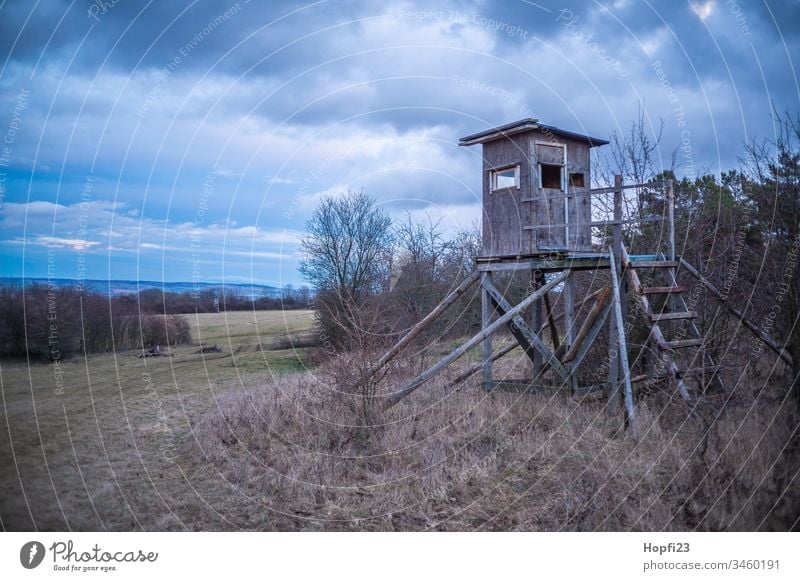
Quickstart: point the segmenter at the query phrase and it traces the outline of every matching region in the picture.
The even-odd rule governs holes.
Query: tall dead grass
[[[602,401],[578,401],[565,397],[494,392],[486,395],[474,379],[457,391],[446,387],[458,369],[434,379],[397,406],[384,412],[381,403],[387,391],[375,394],[369,423],[363,414],[363,393],[349,388],[346,369],[354,380],[359,367],[357,354],[332,359],[315,372],[295,375],[220,400],[218,410],[196,422],[190,457],[199,458],[192,470],[226,480],[229,494],[249,500],[226,516],[244,527],[261,530],[535,530],[539,531],[716,530],[785,530],[797,525],[797,419],[781,399],[741,398],[736,408],[717,410],[704,448],[700,427],[675,400],[663,393],[640,402],[640,438],[636,441],[623,431],[618,417],[608,417]],[[404,378],[402,369],[384,383],[399,386]]]

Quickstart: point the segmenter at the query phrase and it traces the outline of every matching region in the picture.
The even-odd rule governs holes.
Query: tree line
[[[28,359],[32,361],[53,361],[66,359],[74,355],[132,349],[145,349],[157,345],[164,346],[192,343],[189,321],[182,315],[226,311],[292,309],[308,309],[311,298],[308,288],[297,289],[288,288],[278,297],[251,297],[234,288],[221,293],[208,288],[196,293],[165,292],[159,289],[147,289],[134,294],[109,297],[98,292],[74,287],[60,287],[48,284],[20,285],[0,285],[0,359]]]

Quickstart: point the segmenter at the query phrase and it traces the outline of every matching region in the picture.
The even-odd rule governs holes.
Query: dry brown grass
[[[618,418],[608,418],[602,402],[580,402],[561,396],[536,396],[503,392],[484,394],[474,381],[455,392],[444,388],[451,375],[437,379],[382,416],[375,426],[363,427],[353,401],[359,395],[335,390],[342,364],[339,360],[312,374],[298,375],[231,396],[197,426],[190,456],[203,459],[194,469],[225,481],[228,495],[240,497],[243,509],[226,515],[244,528],[288,530],[735,530],[788,529],[797,517],[797,491],[791,481],[797,457],[781,448],[792,441],[792,413],[780,413],[765,430],[767,417],[780,409],[776,402],[764,402],[748,413],[743,402],[714,424],[706,452],[700,455],[701,432],[680,405],[666,397],[652,398],[641,405],[641,438],[636,442],[622,431]]]
[[[567,397],[481,391],[475,378],[456,391],[445,386],[468,362],[462,361],[385,413],[379,404],[390,386],[397,387],[437,356],[403,359],[379,386],[371,415],[363,415],[362,391],[351,387],[369,354],[339,356],[312,370],[304,370],[305,352],[292,349],[267,351],[285,333],[303,333],[311,322],[308,314],[294,314],[290,321],[268,313],[264,322],[209,316],[197,322],[203,343],[218,343],[227,353],[201,356],[194,347],[178,348],[174,358],[150,361],[136,359],[134,353],[100,356],[64,364],[65,394],[54,394],[53,366],[0,366],[4,412],[0,418],[0,515],[4,529],[87,530],[561,530],[785,530],[795,526],[798,515],[798,460],[797,415],[782,398],[786,388],[776,376],[757,377],[750,384],[764,387],[741,392],[713,425],[705,453],[700,454],[701,433],[683,407],[663,393],[640,402],[641,437],[637,442],[621,429],[618,417],[608,418],[602,401],[577,401]],[[496,366],[498,375],[520,376],[528,364],[514,353]]]

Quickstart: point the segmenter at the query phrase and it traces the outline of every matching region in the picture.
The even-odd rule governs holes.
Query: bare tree
[[[317,317],[329,339],[334,342],[344,339],[358,324],[353,316],[369,297],[380,291],[388,278],[392,240],[392,220],[385,211],[377,207],[373,198],[362,191],[348,193],[340,197],[325,197],[307,224],[307,234],[301,243],[305,258],[301,261],[300,272],[316,291]]]

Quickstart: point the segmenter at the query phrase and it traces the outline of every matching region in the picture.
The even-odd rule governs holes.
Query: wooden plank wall
[[[513,256],[530,253],[529,234],[523,228],[528,222],[528,216],[523,213],[521,199],[525,193],[530,191],[530,168],[529,141],[526,133],[488,142],[483,145],[483,236],[484,256]],[[505,166],[520,163],[520,188],[509,189],[492,192],[490,185],[491,169]]]

